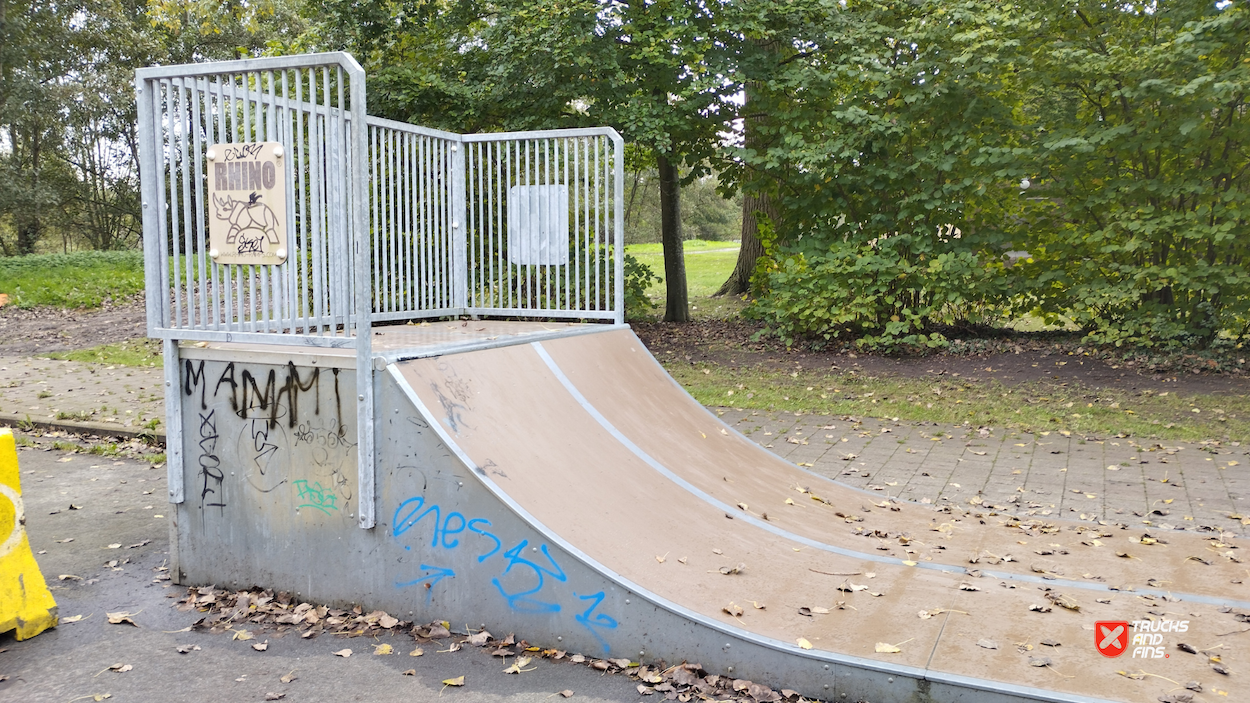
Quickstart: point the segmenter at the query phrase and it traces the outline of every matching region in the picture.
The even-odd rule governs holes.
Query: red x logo
[[[1107,657],[1117,657],[1123,654],[1127,649],[1129,638],[1129,623],[1125,621],[1101,621],[1095,623],[1095,644],[1100,654]]]

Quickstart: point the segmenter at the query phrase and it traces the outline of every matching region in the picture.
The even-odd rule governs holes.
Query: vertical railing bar
[[[557,149],[562,151],[562,170],[557,186],[563,185],[566,193],[568,188],[569,174],[569,168],[568,139],[562,139],[557,142]],[[571,268],[567,259],[563,268],[564,290],[564,310],[572,310],[570,295],[569,275]],[[557,213],[557,218],[568,219],[568,203],[564,201],[562,211]],[[568,243],[566,241],[565,245],[567,254]]]
[[[502,244],[496,244],[501,228],[499,224],[499,218],[502,212],[501,198],[499,196],[500,181],[497,156],[498,152],[493,142],[486,142],[488,171],[490,178],[488,185],[489,206],[488,211],[489,216],[488,230],[490,251],[489,258],[489,272],[487,305],[493,307],[503,307],[501,297],[497,300],[497,293],[502,296],[502,288],[497,277],[497,262],[502,250]]]
[[[414,169],[414,155],[419,147],[420,137],[403,135],[395,151],[396,187],[396,235],[395,239],[396,263],[394,270],[401,309],[411,311],[419,308],[421,292],[418,287],[419,281],[412,273],[420,257],[420,235],[416,228],[419,222],[418,180],[420,173]],[[407,250],[407,266],[400,266],[397,258]]]
[[[204,99],[208,94],[200,85],[200,80],[193,81],[195,99],[193,103],[192,118],[195,127],[192,137],[192,148],[197,176],[194,180],[195,201],[197,205],[195,209],[196,248],[198,276],[197,289],[200,301],[200,329],[209,329],[208,302],[209,287],[207,277],[207,266],[205,260],[207,256],[205,223],[206,204],[204,200],[203,180],[197,175],[204,172],[203,156],[204,148],[201,126],[205,118],[202,108]]]
[[[414,250],[418,257],[419,275],[414,277],[414,309],[430,310],[428,291],[430,279],[429,267],[430,259],[428,250],[430,233],[430,226],[428,208],[427,182],[429,171],[427,164],[429,137],[419,135],[414,146],[414,163],[416,171],[414,194],[414,211],[418,220],[418,225],[414,230]]]
[[[294,216],[294,197],[288,197],[286,203],[287,216],[286,221],[287,240],[286,244],[287,256],[281,267],[285,301],[279,323],[279,332],[296,333],[296,296],[295,277],[297,269],[292,263],[295,259],[296,241],[293,230],[293,226],[296,220]],[[284,144],[284,150],[287,154],[282,162],[282,186],[290,194],[290,175],[292,171],[288,166],[294,158],[294,146],[296,142],[291,133],[291,115],[289,87],[289,70],[283,67],[280,71],[281,89],[281,101],[276,113],[279,117],[276,123],[277,139]]]
[[[178,180],[181,185],[183,213],[180,236],[183,242],[184,251],[183,264],[185,268],[186,292],[185,291],[187,328],[195,328],[194,265],[191,253],[194,249],[193,230],[191,218],[191,178],[190,169],[187,164],[190,159],[188,142],[189,134],[187,123],[188,110],[186,105],[188,98],[185,77],[178,79],[178,107],[177,111],[178,127]]]
[[[595,176],[594,193],[594,209],[595,273],[595,294],[593,310],[600,310],[601,290],[601,271],[602,267],[601,244],[600,182],[602,175],[600,168],[600,153],[602,140],[596,136],[594,142],[595,146],[594,155]]]
[[[500,282],[501,286],[500,299],[501,305],[511,311],[517,309],[517,284],[512,261],[512,253],[515,242],[512,230],[512,219],[519,210],[512,198],[514,154],[516,150],[516,143],[511,140],[499,143],[502,150],[501,159],[500,193],[501,207],[499,236],[501,244],[499,256],[500,264]]]
[[[402,309],[402,299],[403,291],[402,282],[396,280],[397,262],[400,251],[401,229],[399,214],[402,204],[400,200],[402,192],[400,185],[402,176],[399,165],[398,132],[387,129],[384,138],[385,149],[384,161],[387,171],[384,178],[386,204],[385,215],[387,221],[385,232],[386,240],[385,269],[387,273],[390,310]]]
[[[212,272],[214,287],[214,328],[219,330],[223,329],[230,330],[231,292],[232,283],[229,272],[226,268],[215,261],[209,260],[209,265]],[[217,75],[215,80],[216,98],[216,116],[214,121],[216,134],[215,143],[222,144],[226,142],[227,116],[224,81],[222,75]]]
[[[578,138],[570,139],[573,150],[573,172],[570,184],[570,196],[572,212],[572,218],[571,229],[574,246],[573,265],[574,289],[578,300],[577,305],[581,310],[582,288],[581,268],[582,245],[581,219],[579,207],[580,199],[580,157],[582,140]]]
[[[513,185],[513,165],[515,160],[517,167],[516,181],[514,185],[519,185],[520,142],[510,141],[505,144],[505,193],[510,193]],[[507,269],[508,307],[511,311],[520,307],[520,294],[518,278],[520,273],[519,265],[514,273],[511,253],[503,262]],[[519,201],[511,204],[516,208],[510,208],[507,214],[509,231],[508,236],[508,247],[510,253],[514,245],[518,243],[510,231],[512,217],[519,217],[520,208]]]
[[[309,207],[312,212],[309,220],[311,228],[311,248],[313,287],[313,306],[316,334],[321,337],[325,332],[325,315],[327,284],[323,261],[324,257],[325,225],[321,183],[324,173],[324,130],[322,126],[325,119],[319,108],[319,95],[316,68],[309,68],[309,100],[313,106],[308,112],[309,120],[308,130],[309,160]]]
[[[437,179],[433,193],[435,213],[434,217],[436,233],[434,243],[435,278],[436,284],[434,306],[439,307],[445,307],[445,265],[443,240],[447,224],[444,217],[445,200],[444,191],[447,179],[446,174],[445,144],[441,139],[434,143],[434,150],[436,165],[432,173],[432,177]]]
[[[258,276],[255,265],[248,264],[240,268],[246,275],[246,310],[248,314],[246,328],[250,331],[257,331],[257,314],[256,305]],[[254,141],[253,125],[251,113],[251,74],[247,72],[240,73],[241,81],[243,123],[241,137],[241,142],[246,143]]]
[[[304,74],[302,69],[297,68],[294,73],[294,84],[297,107],[295,111],[295,136],[292,142],[293,152],[295,156],[295,172],[293,176],[295,188],[299,225],[298,230],[297,267],[296,282],[299,299],[298,308],[303,321],[300,333],[306,336],[310,334],[311,303],[309,289],[311,285],[311,273],[309,269],[311,254],[309,235],[310,218],[304,172],[311,158],[311,152],[305,157],[305,151],[311,142],[310,136],[305,134],[303,87]]]
[[[233,312],[235,329],[242,331],[247,323],[244,307],[246,303],[244,292],[244,282],[245,270],[243,266],[235,267],[227,265],[234,279],[234,302],[235,308]],[[240,131],[246,129],[246,117],[244,117],[244,124],[240,125],[240,119],[238,103],[238,86],[235,74],[230,74],[231,131],[229,135],[229,143],[236,143],[241,140]]]
[[[349,155],[348,146],[349,141],[346,126],[347,107],[344,98],[344,78],[342,68],[336,65],[335,70],[337,98],[336,159],[337,172],[334,176],[335,194],[332,212],[337,216],[338,226],[335,239],[342,256],[336,260],[347,264],[339,274],[340,308],[343,318],[343,336],[352,337],[356,328],[351,322],[354,300],[352,290],[356,258],[364,254],[354,251],[347,214],[350,207],[350,169],[345,157]]]
[[[374,176],[375,200],[375,227],[378,241],[377,248],[379,260],[377,264],[380,290],[379,295],[383,300],[381,309],[393,312],[395,303],[395,282],[390,268],[393,260],[393,237],[390,231],[391,220],[390,211],[393,202],[390,191],[390,175],[393,170],[390,161],[390,141],[393,130],[378,127],[373,129],[375,157]]]
[[[482,240],[478,230],[481,226],[481,178],[480,165],[481,143],[471,144],[466,143],[461,145],[466,149],[466,159],[468,179],[466,189],[467,212],[473,217],[473,228],[466,226],[465,234],[469,252],[474,254],[468,263],[467,271],[468,289],[466,297],[466,304],[473,307],[479,307],[479,284],[480,272],[478,263],[482,257]],[[474,185],[475,176],[477,180],[476,189]]]
[[[179,313],[168,288],[173,284],[176,288],[175,271],[171,271],[169,215],[166,208],[166,182],[164,173],[169,159],[166,134],[168,127],[164,118],[163,105],[167,105],[169,98],[165,80],[153,83],[154,94],[153,99],[154,125],[152,140],[155,160],[159,167],[156,172],[156,209],[158,218],[160,237],[160,262],[162,307],[165,311],[164,318],[161,322],[162,326],[169,328],[179,328]]]
[[[545,170],[545,177],[540,177],[542,188],[550,191],[552,183],[551,162],[551,139],[543,139],[542,146],[542,159]],[[544,279],[544,288],[545,292],[544,309],[553,309],[551,298],[552,292],[551,279],[552,275],[551,252],[548,251],[547,261],[540,269]],[[539,226],[540,231],[550,226],[551,204],[548,197],[540,197]]]
[[[613,207],[614,238],[616,243],[614,261],[616,268],[616,299],[615,322],[622,325],[625,320],[625,300],[624,287],[625,283],[623,266],[624,248],[624,239],[623,220],[624,216],[623,141],[618,137],[612,139],[614,160],[613,165],[613,179],[615,186],[612,203]]]
[[[257,72],[255,76],[256,84],[256,126],[255,141],[270,141],[272,137],[272,103],[265,105],[264,100],[264,81],[265,73]],[[276,274],[271,276],[271,265],[257,265],[261,282],[260,287],[262,300],[260,310],[262,328],[265,333],[272,332],[273,310],[269,305],[278,303],[276,290],[271,290],[272,285],[276,279]],[[266,72],[269,75],[272,93],[272,72]],[[261,136],[262,132],[265,136],[262,140]]]
[[[177,110],[178,128],[178,179],[181,184],[183,214],[181,222],[181,237],[184,249],[183,256],[186,278],[186,319],[188,328],[195,328],[195,288],[194,263],[192,259],[194,248],[191,201],[191,175],[188,163],[190,159],[188,140],[190,131],[187,124],[187,109],[188,91],[185,77],[178,80],[178,106]],[[174,172],[171,168],[171,179]]]
[[[533,299],[536,282],[534,276],[535,265],[527,264],[524,269],[526,295],[523,301],[522,307],[531,309],[535,307]],[[530,177],[532,140],[526,139],[525,144],[524,166],[521,185],[528,201],[531,183]],[[526,232],[531,231],[533,217],[531,202],[527,202],[526,207],[522,208],[526,221],[521,225],[521,231]],[[527,260],[532,252],[526,251],[522,256]]]
[[[167,176],[162,173],[162,181],[168,178],[168,205],[170,233],[173,310],[175,317],[174,327],[184,328],[184,308],[182,300],[183,273],[179,247],[182,243],[182,229],[180,225],[178,191],[177,183],[178,177],[179,148],[178,127],[169,120],[170,115],[177,115],[181,96],[173,79],[166,79],[165,83],[168,108],[164,126],[168,136],[167,161],[168,165]]]

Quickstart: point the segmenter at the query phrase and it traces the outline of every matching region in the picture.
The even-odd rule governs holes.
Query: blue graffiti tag
[[[575,592],[573,595],[581,600],[594,600],[584,612],[575,616],[575,620],[586,628],[601,644],[604,653],[608,653],[610,649],[608,642],[593,628],[598,627],[609,629],[614,629],[618,627],[617,621],[608,615],[600,613],[594,615],[592,620],[591,613],[601,604],[605,597],[605,593],[602,591],[588,596],[578,596]]]
[[[550,555],[546,545],[541,545],[541,551],[555,570],[554,572],[519,556],[528,544],[528,540],[523,540],[503,555],[510,560],[504,571],[505,575],[511,572],[514,566],[520,565],[530,568],[537,577],[537,585],[530,590],[511,594],[505,591],[497,577],[491,581],[512,608],[524,612],[558,612],[562,609],[558,604],[539,601],[528,597],[539,592],[545,584],[544,574],[550,575],[558,581],[565,582],[567,578],[563,571]]]
[[[425,575],[412,581],[397,583],[396,587],[403,587],[416,585],[421,583],[427,581],[427,604],[432,600],[432,587],[440,581],[448,577],[455,577],[455,572],[448,568],[421,564],[419,568],[423,570],[433,570],[434,573]]]
[[[428,503],[422,495],[404,500],[394,511],[391,532],[398,539],[427,519],[432,533],[429,543],[430,548],[453,550],[463,546],[473,548],[464,537],[471,533],[487,540],[475,561],[480,565],[498,554],[505,561],[490,582],[510,608],[516,612],[534,614],[563,612],[558,596],[546,587],[552,582],[567,583],[569,578],[544,543],[532,547],[527,539],[504,551],[503,541],[488,529],[493,526],[490,520],[483,518],[467,518],[459,512],[451,511],[444,513],[440,506]],[[574,616],[575,621],[589,632],[601,646],[605,653],[611,650],[604,631],[616,629],[619,622],[610,616],[597,611],[606,597],[603,591],[589,595],[570,594],[577,602],[587,606]],[[419,578],[395,585],[403,587],[425,584],[428,604],[432,597],[433,586],[446,578],[457,576],[453,570],[422,563],[419,568],[425,573]],[[405,545],[404,550],[412,550],[412,545]],[[527,550],[535,553],[527,558]]]

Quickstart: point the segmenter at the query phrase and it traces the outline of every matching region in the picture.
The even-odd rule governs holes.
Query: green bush
[[[648,317],[651,310],[657,308],[658,304],[651,300],[646,291],[652,283],[661,280],[654,273],[650,267],[629,254],[624,254],[625,290],[625,316],[627,320],[640,319]]]

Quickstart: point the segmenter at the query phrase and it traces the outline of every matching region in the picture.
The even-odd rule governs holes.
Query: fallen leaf
[[[378,621],[379,626],[385,629],[390,629],[394,627],[399,623],[398,619],[388,614],[383,614]]]
[[[806,638],[800,637],[796,641],[798,645],[801,649],[808,650],[812,649],[813,645]]]
[[[120,612],[106,613],[106,615],[110,624],[128,624],[137,627],[137,625],[132,618],[133,613],[118,611]]]
[[[389,655],[393,654],[393,649],[391,645],[386,643],[374,645],[375,648],[373,654],[376,655]]]
[[[83,579],[78,576],[70,574],[62,574],[58,576],[58,580],[77,580],[81,581]]]
[[[285,675],[280,677],[280,681],[285,684],[288,684],[297,679],[298,678],[295,674],[293,669],[292,671]]]
[[[266,639],[266,641],[260,643],[256,643],[252,644],[252,648],[257,651],[266,651],[268,647],[268,643]]]
[[[117,549],[123,546],[119,543],[112,543],[107,546],[107,548],[112,549]]]
[[[533,661],[531,657],[519,657],[515,660],[514,664],[503,670],[503,673],[512,674],[518,674],[527,671],[532,671],[536,667],[532,667],[528,669],[524,668],[530,664]]]
[[[1035,667],[1046,667],[1052,665],[1052,660],[1048,657],[1030,657],[1028,661],[1029,665]]]
[[[754,608],[762,610],[766,609],[766,605],[762,603],[759,603],[755,601],[751,601],[752,604]]]
[[[410,652],[409,656],[416,657],[422,656],[424,653],[423,648],[417,647],[411,652]]]
[[[344,649],[333,652],[334,655],[346,658],[352,656],[352,651],[349,647]]]
[[[65,617],[59,619],[59,623],[70,623],[77,622],[83,619],[84,615],[80,614],[78,615]]]
[[[746,567],[745,563],[740,563],[734,567],[720,567],[719,572],[724,575],[733,575],[742,573]]]
[[[1126,678],[1134,680],[1141,680],[1145,678],[1144,672],[1128,672],[1121,670],[1117,670],[1116,673]]]
[[[280,700],[284,698],[286,694],[284,693],[267,692],[265,695],[265,700],[268,701]]]
[[[441,682],[447,686],[453,686],[457,687],[465,685],[465,678],[463,675],[458,677],[446,679]]]
[[[194,651],[198,651],[201,649],[198,645],[188,644],[184,644],[176,646],[176,651],[181,654],[185,654]]]
[[[741,616],[744,612],[743,608],[732,602],[728,605],[723,607],[722,610],[728,614],[735,617]]]
[[[470,636],[466,641],[470,644],[476,646],[484,646],[492,636],[488,631],[483,630]]]
[[[233,631],[234,633],[231,640],[246,641],[254,638],[254,635],[250,631],[244,630]]]
[[[875,646],[875,651],[878,653],[899,653],[902,651],[899,647],[882,642],[878,642]]]
[[[574,692],[570,689],[566,689],[559,692],[559,696],[560,695],[565,698],[569,698],[573,696]]]
[[[986,639],[979,639],[976,644],[982,648],[995,650],[999,648],[998,644],[992,640]]]

